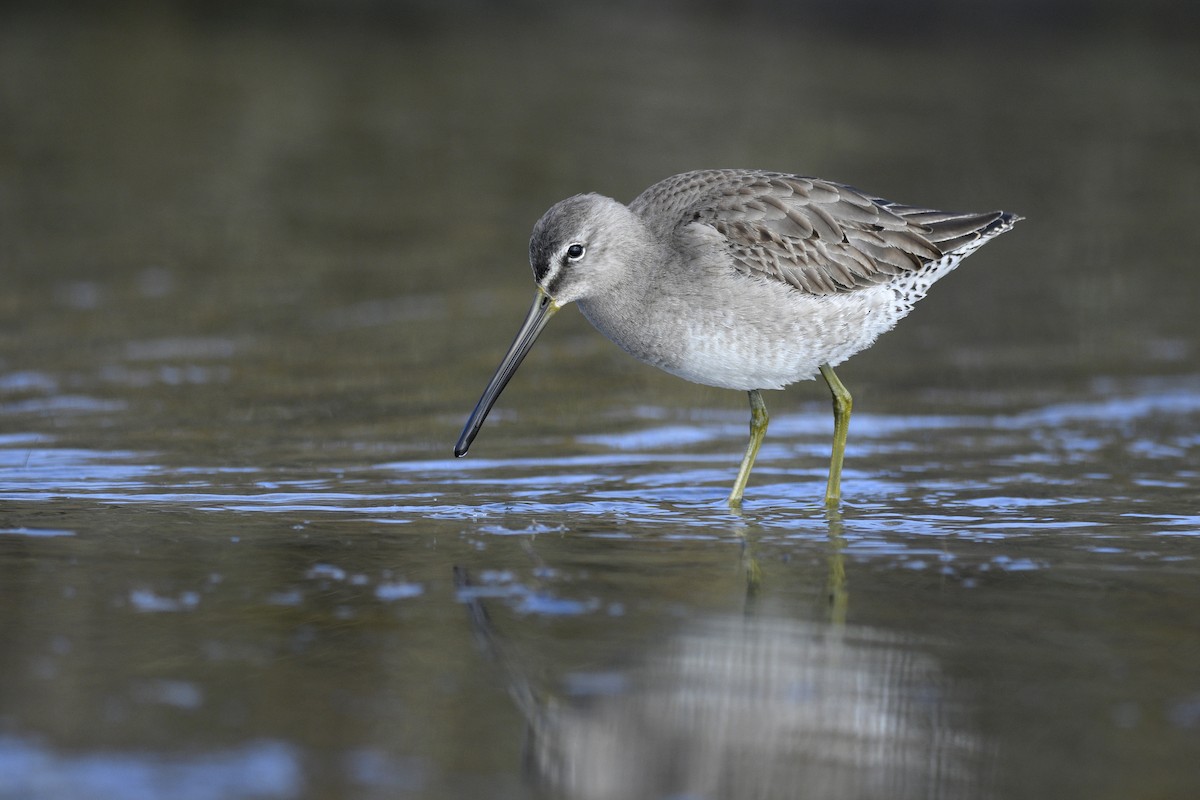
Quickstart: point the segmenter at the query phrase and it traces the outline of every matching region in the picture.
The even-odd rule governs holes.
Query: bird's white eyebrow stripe
[[[538,282],[547,293],[554,294],[551,290],[557,283],[560,278],[563,269],[562,256],[561,252],[557,252],[554,257],[548,260],[547,265],[547,269]]]

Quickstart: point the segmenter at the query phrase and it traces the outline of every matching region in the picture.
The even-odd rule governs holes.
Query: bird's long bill
[[[547,322],[559,308],[558,304],[539,287],[530,311],[507,352],[467,421],[454,449],[456,458],[465,455],[484,422],[493,405],[529,351]]]

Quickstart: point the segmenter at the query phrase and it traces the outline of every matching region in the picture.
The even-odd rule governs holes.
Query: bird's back
[[[1010,228],[1020,218],[1007,212],[949,212],[901,204],[876,197],[849,186],[821,179],[758,170],[707,170],[677,174],[651,186],[629,204],[630,209],[641,216],[654,235],[670,240],[682,250],[698,244],[723,248],[735,269],[748,275],[778,280],[810,295],[844,294],[885,283],[901,288],[922,287],[920,293],[983,243]],[[920,295],[907,298],[913,303]]]

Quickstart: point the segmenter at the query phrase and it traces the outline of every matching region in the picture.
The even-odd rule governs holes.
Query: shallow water
[[[1161,26],[997,27],[990,38],[941,27],[919,47],[822,17],[816,31],[794,19],[662,16],[631,23],[579,11],[466,20],[432,11],[199,17],[184,4],[104,18],[7,11],[0,34],[0,270],[0,798],[603,797],[1193,797],[1200,788],[1200,389],[1194,188],[1200,175],[1194,48]],[[1028,219],[947,277],[900,327],[838,371],[855,396],[841,510],[821,506],[832,424],[824,386],[809,383],[766,395],[772,423],[740,515],[723,506],[747,434],[744,396],[687,384],[632,362],[571,312],[557,315],[462,461],[449,449],[533,294],[523,255],[529,226],[554,199],[590,188],[628,199],[653,180],[684,168],[757,165],[825,175],[918,203],[1010,208]],[[753,82],[736,56],[753,48]]]

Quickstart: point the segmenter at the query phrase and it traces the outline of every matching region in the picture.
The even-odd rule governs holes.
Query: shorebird
[[[536,283],[535,300],[521,328],[466,423],[453,452],[460,457],[466,454],[491,408],[552,315],[571,302],[604,335],[639,360],[696,383],[747,391],[751,410],[749,442],[727,503],[738,508],[769,421],[761,392],[822,375],[833,395],[834,435],[824,502],[837,505],[852,398],[832,369],[871,344],[910,312],[933,284],[986,242],[1010,229],[1021,217],[1008,212],[948,212],[896,203],[832,181],[777,172],[725,169],[688,172],[660,180],[627,205],[598,194],[578,194],[552,206],[533,228],[528,252]]]

